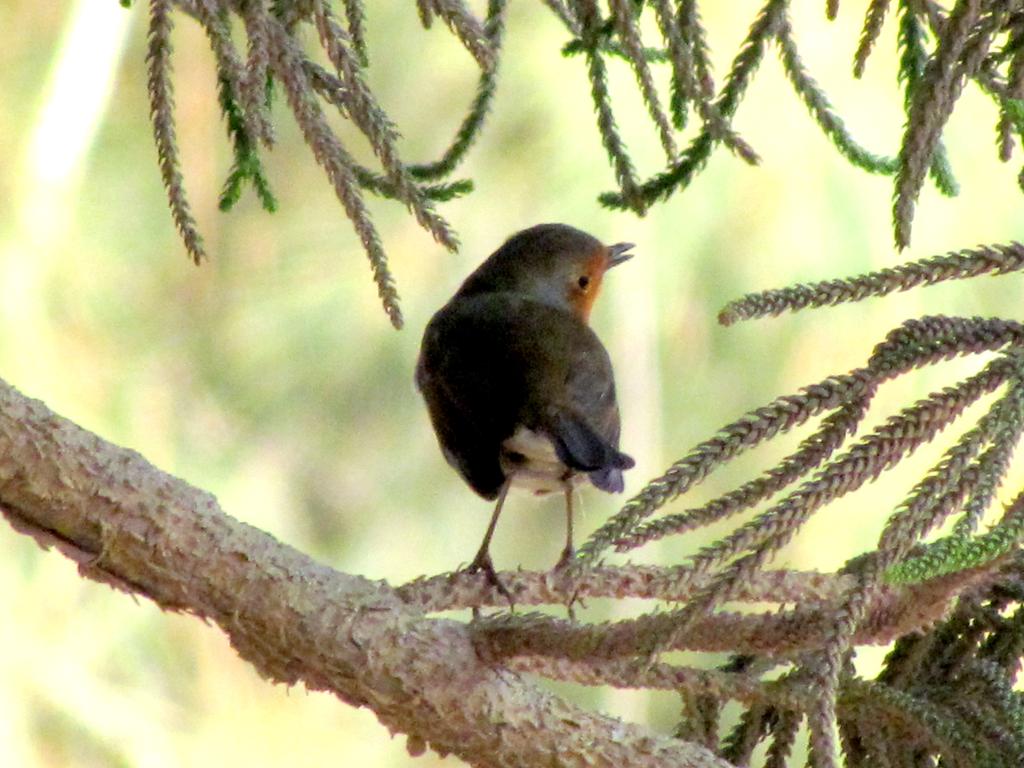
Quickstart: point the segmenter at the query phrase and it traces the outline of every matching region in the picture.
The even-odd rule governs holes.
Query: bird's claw
[[[556,572],[562,572],[566,570],[572,562],[575,555],[575,548],[567,545],[563,550],[553,569]]]
[[[571,546],[567,545],[563,550],[559,559],[553,569],[553,573],[566,577],[573,581],[578,574],[572,567],[575,554],[575,549]],[[571,595],[566,603],[567,612],[570,620],[575,621],[575,614],[574,605],[579,601],[582,605],[582,601],[579,597],[579,587],[574,587]]]
[[[510,607],[514,607],[513,597],[498,575],[488,551],[487,552],[480,551],[471,563],[465,568],[464,573],[471,574],[482,572],[485,576],[488,582],[492,586],[503,596],[508,600]]]

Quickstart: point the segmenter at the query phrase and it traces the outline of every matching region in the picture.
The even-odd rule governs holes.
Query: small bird
[[[606,246],[592,236],[565,224],[541,224],[514,234],[469,276],[454,295],[432,318],[425,330],[415,375],[445,459],[481,497],[497,502],[479,550],[467,571],[484,571],[493,585],[508,594],[497,577],[488,548],[509,487],[525,488],[539,495],[561,490],[566,500],[566,544],[556,568],[567,564],[573,556],[573,487],[586,480],[606,492],[623,491],[622,471],[635,466],[632,458],[619,451],[620,421],[611,362],[605,347],[586,323],[606,271],[630,259],[631,242]]]

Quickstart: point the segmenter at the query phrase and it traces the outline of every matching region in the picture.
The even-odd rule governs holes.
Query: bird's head
[[[542,224],[519,232],[511,237],[465,280],[457,295],[464,296],[487,292],[505,292],[518,293],[571,312],[586,322],[607,270],[630,259],[632,244],[624,243],[606,246],[589,234],[564,224]]]

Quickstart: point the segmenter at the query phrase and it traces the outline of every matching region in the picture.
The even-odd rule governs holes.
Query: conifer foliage
[[[909,320],[890,332],[858,369],[833,375],[752,411],[701,443],[652,481],[584,544],[567,573],[501,575],[519,607],[598,597],[658,599],[669,608],[633,619],[593,625],[521,611],[477,619],[472,626],[479,655],[508,668],[578,683],[676,691],[682,705],[677,737],[697,743],[734,766],[749,765],[756,750],[767,767],[789,766],[798,729],[808,727],[813,766],[1019,766],[1024,764],[1024,702],[1015,687],[1024,647],[1024,489],[1006,487],[1007,471],[1024,429],[1024,325],[1016,319],[932,316]],[[688,186],[719,148],[755,165],[759,154],[731,125],[766,55],[777,55],[795,94],[840,154],[863,171],[893,176],[893,232],[898,248],[910,243],[915,204],[928,178],[946,196],[958,191],[941,135],[966,85],[972,82],[998,106],[994,151],[1005,161],[1024,134],[1024,2],[1009,0],[869,0],[852,69],[860,77],[891,15],[906,122],[893,157],[868,149],[855,139],[801,59],[787,0],[766,0],[725,73],[716,77],[697,0],[543,0],[567,31],[563,54],[579,59],[589,78],[596,123],[617,187],[598,198],[608,207],[642,213]],[[153,128],[172,216],[192,259],[206,256],[181,180],[173,112],[170,35],[175,15],[186,14],[203,26],[216,59],[220,101],[234,153],[220,203],[230,209],[248,183],[269,211],[276,205],[260,156],[274,145],[269,101],[284,100],[365,248],[385,310],[397,327],[402,318],[383,243],[365,205],[366,193],[398,200],[444,246],[455,249],[458,241],[436,204],[471,191],[472,183],[453,174],[480,134],[498,83],[507,0],[489,0],[480,16],[463,0],[416,0],[422,25],[444,24],[463,46],[480,79],[460,127],[439,160],[413,164],[398,152],[399,131],[367,83],[366,13],[360,0],[149,0],[148,74]],[[981,402],[986,408],[903,499],[895,499],[875,551],[856,558],[831,575],[770,568],[773,558],[824,507],[894,468]],[[962,250],[860,276],[759,292],[730,303],[719,316],[723,323],[865,299],[943,281],[1017,272],[1024,268],[1024,246],[1011,242]],[[910,405],[874,428],[863,428],[878,387],[895,378],[954,357],[981,355],[987,362],[973,375]],[[661,509],[742,453],[813,422],[804,441],[778,464],[701,506],[666,513]],[[612,59],[624,60],[633,71],[663,162],[644,173],[617,127],[607,71]],[[683,564],[663,567],[604,566],[600,559],[752,511],[760,510]],[[448,574],[399,587],[400,599],[427,612],[502,604],[503,597],[476,575]],[[373,147],[377,168],[360,165],[327,120],[331,110],[353,125]],[[893,644],[880,675],[863,680],[853,666],[857,646]],[[729,652],[732,659],[714,671],[668,661],[679,650]],[[732,701],[743,713],[731,729],[721,725],[723,708]],[[245,31],[245,51],[233,43],[232,29]],[[830,0],[823,10],[834,19],[840,3]]]

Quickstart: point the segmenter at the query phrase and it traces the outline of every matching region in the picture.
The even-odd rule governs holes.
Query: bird
[[[479,550],[466,572],[484,572],[491,583],[508,596],[495,571],[488,548],[509,489],[521,487],[538,495],[563,492],[566,506],[566,542],[555,569],[566,566],[573,558],[573,488],[586,482],[606,492],[621,492],[624,487],[623,471],[634,467],[634,459],[619,450],[621,424],[610,357],[588,321],[606,271],[631,259],[632,242],[605,246],[597,238],[566,224],[540,224],[513,234],[466,278],[450,300],[432,316],[424,331],[415,376],[444,457],[476,494],[496,504]]]

